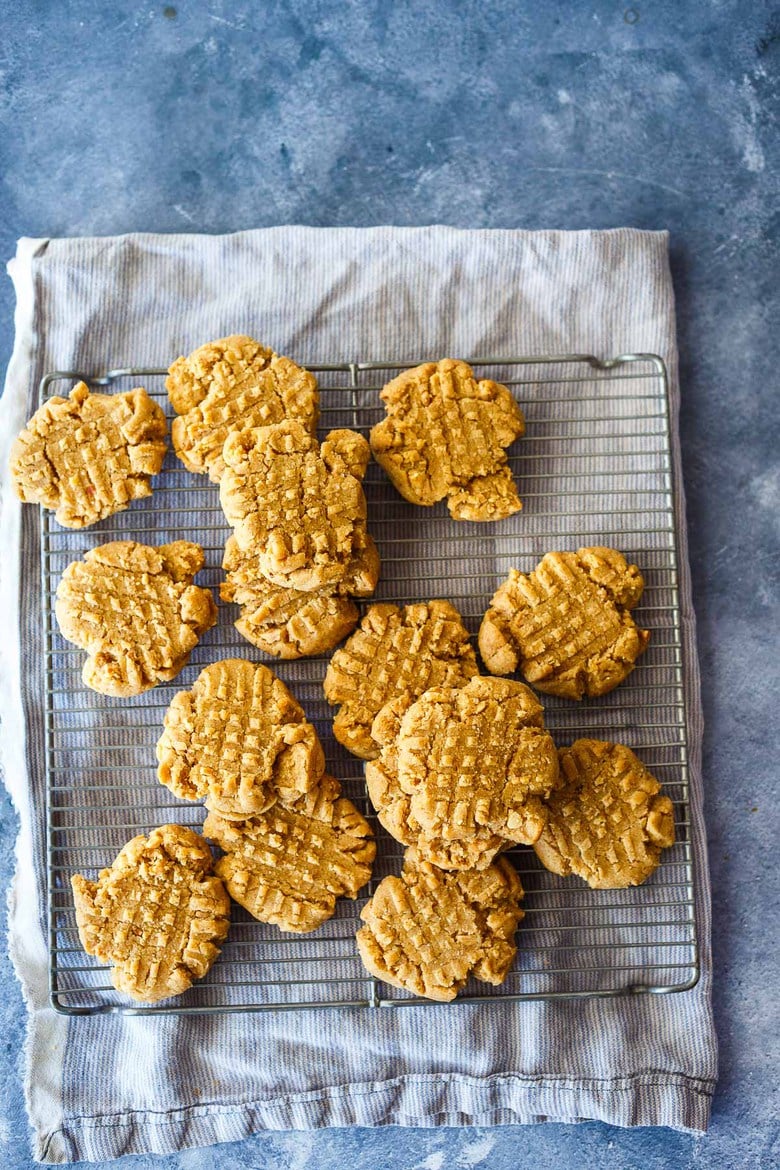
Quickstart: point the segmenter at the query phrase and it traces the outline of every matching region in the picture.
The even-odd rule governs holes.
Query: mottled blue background
[[[175,3],[0,0],[0,252],[8,258],[19,235],[111,234],[137,230],[218,232],[289,222],[323,225],[447,223],[467,227],[577,228],[627,226],[671,229],[682,363],[682,439],[706,721],[705,774],[714,906],[715,1002],[722,1070],[709,1135],[696,1139],[661,1130],[622,1131],[598,1124],[476,1130],[348,1130],[291,1135],[263,1134],[239,1144],[128,1163],[142,1167],[317,1170],[354,1166],[405,1170],[590,1168],[777,1167],[780,1163],[778,1123],[777,876],[778,517],[780,510],[778,395],[778,75],[780,7],[754,0],[656,0],[652,3],[408,0]],[[31,1166],[19,1077],[24,1008],[6,958],[0,962],[0,1157],[7,1170]],[[9,882],[16,819],[6,796],[1,797],[0,878]],[[11,353],[13,297],[8,280],[0,282],[0,363]]]

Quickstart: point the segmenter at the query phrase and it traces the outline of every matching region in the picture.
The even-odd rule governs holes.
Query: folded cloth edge
[[[546,1077],[530,1078],[509,1075],[467,1082],[463,1076],[403,1077],[393,1081],[352,1085],[300,1095],[246,1103],[240,1107],[210,1103],[152,1116],[146,1111],[79,1119],[81,1128],[77,1143],[68,1127],[40,1135],[36,1156],[43,1161],[103,1160],[138,1151],[137,1137],[143,1133],[147,1151],[163,1155],[185,1148],[241,1140],[262,1130],[285,1131],[351,1127],[377,1127],[506,1126],[547,1122],[567,1124],[596,1120],[626,1127],[666,1125],[681,1132],[698,1134],[706,1130],[712,1087],[683,1076],[650,1072],[591,1085]]]
[[[0,770],[20,823],[15,849],[15,871],[7,896],[7,932],[9,953],[20,984],[28,1015],[28,1029],[23,1057],[27,1071],[37,1063],[37,1054],[45,1052],[52,1071],[50,1080],[42,1082],[25,1076],[25,1099],[29,1118],[46,1118],[49,1125],[61,1119],[58,1073],[64,1056],[68,1022],[49,1007],[47,978],[48,952],[36,912],[38,899],[32,862],[32,809],[27,781],[26,731],[20,684],[20,647],[19,638],[0,639],[0,689],[6,699],[0,729]],[[9,468],[10,446],[26,419],[28,389],[27,374],[34,349],[32,259],[47,247],[46,239],[23,238],[18,241],[16,256],[6,265],[16,293],[14,346],[6,374],[5,389],[0,405],[0,546],[9,551],[0,565],[0,611],[7,616],[10,629],[18,629],[19,620],[21,504],[12,486]],[[41,1145],[36,1137],[36,1158]]]

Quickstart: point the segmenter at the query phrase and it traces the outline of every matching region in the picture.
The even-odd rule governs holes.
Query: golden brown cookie
[[[128,507],[130,501],[151,495],[150,478],[161,470],[166,450],[166,425],[164,413],[141,387],[116,394],[92,394],[82,381],[75,386],[68,398],[53,397],[40,407],[17,438],[11,450],[10,465],[17,494],[24,502],[36,502],[53,511],[59,523],[68,528],[83,528]]]
[[[446,497],[452,518],[461,520],[488,521],[503,519],[522,508],[504,449],[524,433],[524,416],[507,387],[489,380],[476,380],[472,367],[462,361],[446,359],[409,369],[388,383],[380,393],[388,415],[370,431],[371,450],[401,495],[414,504],[429,506]]]
[[[100,693],[123,697],[136,695],[178,675],[202,634],[216,623],[216,606],[210,591],[192,584],[193,577],[203,565],[203,551],[199,545],[181,540],[157,548],[133,542],[117,541],[98,546],[67,567],[57,589],[55,612],[62,636],[89,653],[83,669],[83,683]]]
[[[333,725],[334,735],[350,752],[364,759],[377,757],[379,749],[371,734],[371,726],[379,710],[396,697],[412,701],[432,686],[459,686],[477,673],[476,657],[459,613],[448,601],[435,600],[399,608],[391,604],[375,604],[368,609],[359,628],[330,661],[323,686],[330,704],[341,704]]]
[[[380,569],[379,555],[373,540],[367,534],[366,545],[353,558],[347,575],[342,582],[307,592],[281,587],[266,580],[261,573],[256,554],[241,552],[233,536],[227,540],[223,562],[226,578],[220,587],[221,599],[241,604],[241,615],[235,626],[244,638],[262,650],[283,659],[292,659],[326,653],[356,627],[360,613],[350,596],[367,597],[375,591]]]
[[[641,884],[657,867],[662,849],[672,846],[675,840],[673,803],[666,795],[660,795],[661,786],[631,750],[623,745],[582,738],[559,753],[564,784],[548,800],[549,814],[545,829],[534,845],[535,851],[546,868],[559,875],[577,874],[595,889],[619,888]]]
[[[385,705],[374,720],[371,731],[372,738],[381,747],[381,755],[375,760],[366,762],[365,775],[367,790],[380,822],[390,835],[406,846],[415,846],[419,858],[446,870],[484,869],[507,843],[500,837],[481,827],[475,829],[469,837],[453,839],[425,832],[413,814],[411,807],[411,797],[401,789],[398,780],[398,739],[402,718],[409,705],[408,699],[396,699]]]
[[[172,438],[175,451],[187,469],[196,473],[208,474],[212,481],[218,482],[224,469],[222,453],[225,442],[231,432],[272,425],[290,417],[296,419],[309,431],[316,433],[318,414],[318,392],[316,379],[311,373],[247,336],[234,335],[201,346],[187,357],[179,357],[170,368],[166,386],[172,406],[179,416],[172,425]]]
[[[177,693],[165,714],[163,732],[157,745],[158,778],[179,797],[189,800],[205,799],[206,807],[229,817],[242,818],[266,811],[281,795],[291,799],[315,786],[324,771],[325,759],[316,731],[283,683],[267,667],[241,659],[226,659],[207,666],[198,676],[191,691]]]
[[[347,430],[332,431],[321,445],[298,421],[289,420],[277,425],[230,435],[222,453],[227,466],[220,481],[220,501],[239,548],[256,556],[263,576],[277,585],[307,591],[338,583],[348,575],[354,559],[366,545],[366,504],[361,483],[370,455],[367,442],[355,432]]]
[[[532,844],[541,833],[547,816],[544,800],[559,782],[557,753],[551,737],[543,728],[543,711],[531,690],[519,682],[476,676],[460,689],[434,688],[421,695],[402,716],[397,739],[397,775],[399,788],[410,797],[410,812],[425,834],[449,840],[470,840],[478,833],[487,833],[515,843]]]
[[[637,605],[645,584],[637,566],[628,564],[621,553],[609,548],[593,547],[571,552],[548,552],[529,576],[513,569],[494,595],[479,631],[479,647],[484,663],[492,674],[505,675],[520,669],[527,681],[543,692],[574,699],[605,694],[625,679],[650,640],[649,632],[637,627],[629,611]]]
[[[448,873],[420,859],[412,848],[406,854],[402,875],[385,877],[361,913],[364,924],[355,935],[361,959],[370,973],[381,980],[432,1000],[451,1001],[464,986],[470,973],[481,981],[499,985],[506,977],[517,950],[513,937],[523,913],[519,903],[524,894],[520,879],[510,863],[502,857],[486,869]]]
[[[289,804],[277,803],[266,812],[242,821],[227,820],[212,811],[206,819],[203,832],[226,852],[215,867],[233,898],[258,920],[275,925],[284,931],[303,932],[314,930],[333,915],[338,897],[354,898],[369,879],[376,849],[369,824],[350,801],[340,796],[340,786],[334,778],[325,775],[317,788]]]
[[[213,859],[209,847],[197,833],[180,825],[164,825],[147,836],[139,835],[126,844],[109,868],[103,869],[95,883],[76,873],[71,879],[80,941],[87,953],[112,966],[111,981],[118,990],[141,1002],[150,1003],[180,994],[205,975],[216,958],[229,926],[230,902],[221,880],[212,874]]]

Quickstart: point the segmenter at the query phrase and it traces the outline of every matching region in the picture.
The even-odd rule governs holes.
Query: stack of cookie
[[[203,346],[172,364],[165,386],[178,417],[172,427],[173,446],[185,466],[220,483],[220,501],[235,534],[227,542],[223,564],[227,576],[220,589],[222,600],[239,604],[241,611],[236,627],[243,637],[265,652],[287,660],[327,652],[355,628],[360,614],[351,598],[368,596],[375,590],[379,574],[379,555],[366,529],[366,506],[361,483],[370,455],[367,443],[358,433],[343,429],[329,433],[321,446],[317,443],[318,387],[313,374],[246,336],[232,336]]]
[[[339,781],[325,774],[325,757],[316,731],[284,684],[267,667],[241,659],[228,659],[213,664],[202,670],[191,691],[176,694],[167,712],[157,750],[159,779],[179,797],[188,800],[204,799],[208,813],[203,832],[226,852],[214,868],[233,898],[256,918],[289,931],[311,931],[333,915],[338,896],[354,897],[370,878],[375,849],[372,830],[355,806],[341,795]]]
[[[379,572],[379,555],[366,529],[366,502],[361,483],[371,454],[367,442],[357,433],[346,429],[329,432],[322,445],[296,421],[286,421],[269,428],[233,433],[224,446],[225,471],[220,482],[220,501],[234,534],[227,547],[224,565],[228,575],[222,590],[222,599],[238,601],[243,608],[238,630],[262,649],[287,659],[327,651],[355,627],[359,614],[349,596],[367,596],[375,590]]]
[[[558,784],[558,759],[551,736],[544,730],[542,708],[528,687],[514,681],[475,676],[464,687],[432,687],[409,705],[395,699],[382,708],[373,723],[372,734],[381,747],[378,758],[366,764],[366,784],[381,824],[402,844],[415,847],[420,856],[445,869],[483,869],[508,844],[534,844],[547,821],[544,802]]]
[[[349,750],[365,759],[368,792],[383,827],[407,848],[401,875],[386,877],[364,909],[357,941],[365,965],[377,977],[431,999],[452,1000],[470,975],[496,984],[505,978],[515,953],[514,934],[521,916],[522,884],[508,860],[495,856],[511,842],[534,843],[545,821],[543,802],[559,781],[555,746],[543,728],[542,709],[528,688],[514,681],[480,678],[467,631],[456,609],[446,601],[435,601],[401,608],[387,605],[370,606],[359,629],[331,659],[324,683],[327,698],[341,706],[334,721],[334,734]]]
[[[558,764],[554,744],[543,728],[542,711],[529,689],[518,682],[473,676],[463,687],[432,687],[409,705],[396,699],[381,709],[372,724],[372,735],[381,747],[379,757],[365,766],[368,790],[383,827],[408,847],[400,880],[407,886],[408,901],[401,902],[391,894],[399,879],[386,878],[362,913],[364,924],[357,935],[358,948],[367,968],[378,977],[433,999],[453,999],[471,972],[479,979],[496,984],[504,980],[515,954],[514,933],[522,914],[519,904],[523,894],[520,880],[506,859],[493,860],[510,843],[532,844],[539,836],[546,818],[543,802],[558,784]],[[419,944],[419,938],[438,940],[434,953]],[[423,899],[411,897],[414,890],[427,892]],[[388,910],[387,902],[399,909],[394,917]]]

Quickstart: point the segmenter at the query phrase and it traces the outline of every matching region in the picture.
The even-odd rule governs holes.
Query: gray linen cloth
[[[57,1162],[172,1150],[241,1138],[259,1130],[361,1125],[489,1125],[597,1119],[623,1126],[663,1125],[696,1132],[706,1129],[716,1073],[716,1047],[711,1012],[710,905],[702,811],[699,684],[681,494],[675,518],[681,551],[680,585],[692,793],[692,829],[701,978],[695,988],[675,995],[374,1010],[340,1009],[248,1015],[65,1018],[48,1006],[40,615],[36,509],[20,506],[8,486],[8,445],[33,407],[41,374],[58,368],[94,372],[127,365],[160,367],[207,339],[244,331],[305,363],[453,356],[645,352],[663,355],[671,378],[673,460],[679,473],[677,357],[667,235],[625,229],[602,232],[463,231],[447,228],[314,229],[285,227],[219,237],[138,235],[102,239],[22,240],[9,268],[17,290],[16,343],[0,414],[0,456],[3,465],[1,610],[8,625],[1,649],[4,774],[21,819],[15,883],[10,895],[10,948],[29,1009],[26,1098],[40,1161]]]

